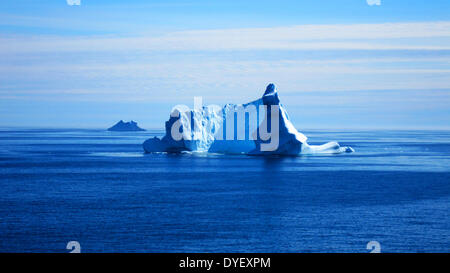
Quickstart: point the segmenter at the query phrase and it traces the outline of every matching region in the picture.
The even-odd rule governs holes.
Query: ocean
[[[82,252],[355,252],[366,253],[370,251],[366,247],[369,241],[379,242],[382,252],[450,252],[450,131],[339,130],[335,131],[315,130],[301,131],[308,137],[311,144],[319,144],[333,140],[355,149],[355,153],[293,157],[270,157],[208,154],[143,154],[142,144],[145,139],[163,134],[162,129],[143,132],[109,132],[102,130],[62,129],[26,129],[2,128],[0,134],[0,252],[70,252],[66,247],[69,241],[78,241]]]

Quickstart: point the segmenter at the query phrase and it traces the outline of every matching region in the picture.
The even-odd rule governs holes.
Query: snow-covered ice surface
[[[306,136],[299,132],[292,124],[287,113],[279,99],[277,89],[274,84],[269,84],[261,98],[246,104],[228,104],[221,108],[216,106],[208,106],[195,109],[175,109],[171,114],[170,118],[165,125],[166,135],[161,138],[155,137],[147,140],[142,144],[146,153],[167,152],[202,152],[228,154],[273,155],[287,155],[294,156],[304,154],[336,154],[355,151],[350,147],[342,147],[336,142],[329,142],[322,145],[308,145]],[[267,132],[268,136],[264,138],[261,132]],[[239,121],[238,113],[244,113]]]

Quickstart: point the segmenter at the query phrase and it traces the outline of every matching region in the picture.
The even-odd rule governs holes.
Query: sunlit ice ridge
[[[244,104],[227,104],[222,107],[215,105],[201,106],[201,98],[194,98],[194,110],[184,105],[177,105],[172,109],[169,120],[165,124],[165,136],[161,138],[155,137],[147,140],[142,144],[146,153],[169,152],[173,153],[186,152],[203,152],[229,154],[267,155],[282,155],[293,156],[305,154],[336,154],[355,151],[350,147],[342,147],[336,142],[329,142],[322,145],[308,145],[306,136],[298,131],[291,122],[287,112],[281,104],[275,84],[271,83],[267,87],[262,97],[254,101]]]

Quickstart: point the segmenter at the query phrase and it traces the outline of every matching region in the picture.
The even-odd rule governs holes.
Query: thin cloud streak
[[[450,50],[450,46],[444,42],[439,43],[439,38],[450,37],[450,22],[442,22],[404,23],[335,25],[307,25],[288,27],[205,30],[174,32],[158,36],[145,36],[112,38],[107,36],[70,37],[46,36],[12,36],[0,38],[0,51],[12,53],[17,52],[65,52],[88,51],[156,50],[169,51],[186,51],[249,50],[366,50]],[[411,44],[409,40],[420,39],[424,38],[434,39],[438,43]],[[401,44],[393,44],[385,39],[404,39]]]

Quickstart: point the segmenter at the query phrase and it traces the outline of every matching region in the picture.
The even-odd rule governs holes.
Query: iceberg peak
[[[270,83],[266,88],[265,92],[264,92],[263,96],[265,96],[277,93],[277,89],[275,84],[274,83]]]
[[[278,93],[275,84],[271,83],[267,86],[262,98],[265,105],[274,105],[279,104],[280,101],[278,97]]]

